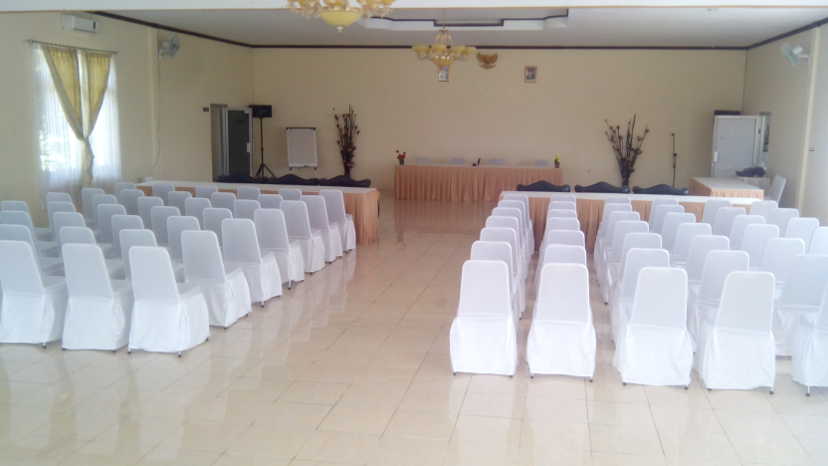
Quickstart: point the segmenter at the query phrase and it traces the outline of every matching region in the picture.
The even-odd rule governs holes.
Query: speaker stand
[[[271,170],[264,161],[264,145],[263,122],[263,118],[259,118],[260,124],[260,164],[256,172],[255,177],[258,178],[264,178],[265,173],[269,174],[271,178],[276,178],[275,174]]]

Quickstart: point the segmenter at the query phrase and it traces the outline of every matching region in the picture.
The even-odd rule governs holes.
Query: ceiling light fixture
[[[412,49],[420,60],[428,60],[435,64],[439,70],[448,67],[456,61],[465,59],[476,54],[478,50],[474,47],[461,45],[453,45],[453,39],[448,29],[444,28],[438,32],[434,43],[430,44],[422,44],[414,45]]]
[[[383,17],[391,11],[391,5],[395,0],[288,0],[289,7],[293,11],[308,17],[319,17],[328,24],[336,28],[340,32],[357,21],[362,17]]]

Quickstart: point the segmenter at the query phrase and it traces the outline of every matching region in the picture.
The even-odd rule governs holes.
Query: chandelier
[[[328,24],[335,27],[340,32],[346,27],[356,22],[362,17],[383,17],[391,11],[390,7],[394,0],[288,0],[290,9],[307,17],[319,17]]]
[[[456,61],[460,60],[464,60],[470,56],[474,55],[477,51],[475,47],[460,45],[453,45],[453,39],[448,29],[442,28],[438,33],[433,44],[420,44],[411,47],[421,61],[427,59],[436,65],[439,70],[448,67]]]

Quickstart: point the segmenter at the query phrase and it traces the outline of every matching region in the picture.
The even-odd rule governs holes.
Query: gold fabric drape
[[[465,201],[485,200],[494,201],[498,199],[502,191],[516,190],[518,184],[530,184],[540,180],[545,180],[554,184],[562,185],[562,170],[558,168],[514,167],[503,167],[487,166],[481,167],[461,166],[409,165],[395,167],[395,199],[400,200],[432,200]]]
[[[83,53],[86,65],[87,80],[87,85],[86,98],[87,98],[84,139],[86,150],[84,164],[90,183],[93,176],[94,155],[89,142],[89,138],[95,126],[104,98],[108,85],[111,60],[111,54],[87,51]]]

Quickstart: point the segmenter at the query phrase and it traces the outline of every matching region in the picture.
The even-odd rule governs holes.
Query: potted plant
[[[396,157],[398,161],[401,166],[405,164],[405,161],[407,154],[406,152],[401,152],[398,150],[396,150]]]
[[[559,155],[555,155],[554,160],[554,168],[560,168],[560,157]]]
[[[351,177],[351,171],[355,164],[354,160],[356,148],[355,143],[356,136],[361,134],[356,119],[356,114],[353,108],[349,104],[348,112],[340,114],[334,113],[334,117],[338,134],[337,139],[337,144],[339,148],[344,170],[344,175],[349,178]]]
[[[629,187],[630,178],[635,170],[635,164],[638,158],[643,153],[643,145],[646,138],[650,131],[646,126],[642,133],[636,134],[637,115],[635,113],[632,118],[627,122],[625,131],[622,132],[620,125],[612,125],[605,119],[606,129],[605,134],[614,152],[624,187]]]

